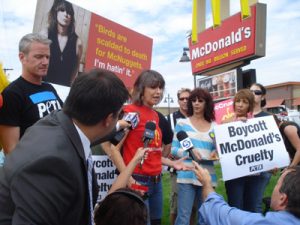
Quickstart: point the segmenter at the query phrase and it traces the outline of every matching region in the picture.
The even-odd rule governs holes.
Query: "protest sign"
[[[290,160],[281,135],[273,116],[264,117],[249,119],[245,122],[239,121],[229,123],[215,126],[215,131],[216,143],[221,165],[223,178],[224,181],[253,174],[260,172],[283,167],[289,165]]]
[[[97,180],[97,183],[99,187],[99,193],[100,199],[98,200],[103,200],[110,188],[111,188],[112,184],[115,180],[117,178],[116,169],[115,165],[112,162],[107,155],[93,155],[92,158],[93,158],[94,168]]]
[[[221,124],[221,123],[234,117],[233,103],[233,99],[228,99],[223,101],[215,103],[214,107],[215,117],[215,121],[217,124]]]
[[[77,74],[96,68],[106,69],[112,71],[123,81],[127,88],[131,89],[138,75],[144,70],[152,68],[151,67],[153,39],[87,10],[67,1],[42,0],[38,0],[37,3],[33,32],[41,33],[46,35],[53,41],[50,47],[51,57],[47,75],[44,79],[49,82],[61,85],[70,86]],[[58,11],[66,10],[71,20],[63,26],[66,30],[67,35],[58,34],[62,28],[58,25]]]

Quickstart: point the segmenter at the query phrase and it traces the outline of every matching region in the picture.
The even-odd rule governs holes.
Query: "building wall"
[[[266,100],[280,99],[284,99],[285,101],[284,103],[288,108],[293,109],[298,109],[298,106],[293,106],[293,99],[298,98],[300,97],[300,82],[287,82],[285,83],[278,84],[267,86],[266,87],[267,91]]]

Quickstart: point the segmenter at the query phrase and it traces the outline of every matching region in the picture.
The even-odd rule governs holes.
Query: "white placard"
[[[273,116],[266,116],[257,118],[249,119],[245,122],[239,121],[229,123],[215,126],[215,132],[216,142],[222,170],[223,179],[224,181],[248,175],[255,174],[259,172],[266,171],[276,168],[281,168],[289,165],[290,161],[288,153],[286,150],[282,137],[274,119]]]
[[[99,187],[99,191],[100,199],[98,200],[103,200],[107,194],[107,193],[115,180],[117,178],[116,169],[115,165],[112,162],[107,155],[94,155],[92,156],[93,160],[95,173],[96,173],[97,181]]]

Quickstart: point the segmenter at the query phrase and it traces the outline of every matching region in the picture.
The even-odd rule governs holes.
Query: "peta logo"
[[[263,169],[263,164],[258,164],[260,165],[256,165],[249,167],[250,172],[252,172],[259,171]]]

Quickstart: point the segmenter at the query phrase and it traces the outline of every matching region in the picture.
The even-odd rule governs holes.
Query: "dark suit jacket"
[[[7,156],[3,168],[0,168],[0,225],[17,224],[22,224],[81,225],[88,225],[90,219],[86,167],[87,167],[82,144],[78,133],[70,118],[65,115],[62,111],[54,112],[44,118],[28,129],[13,152]],[[97,197],[97,185],[94,181],[94,201]]]

